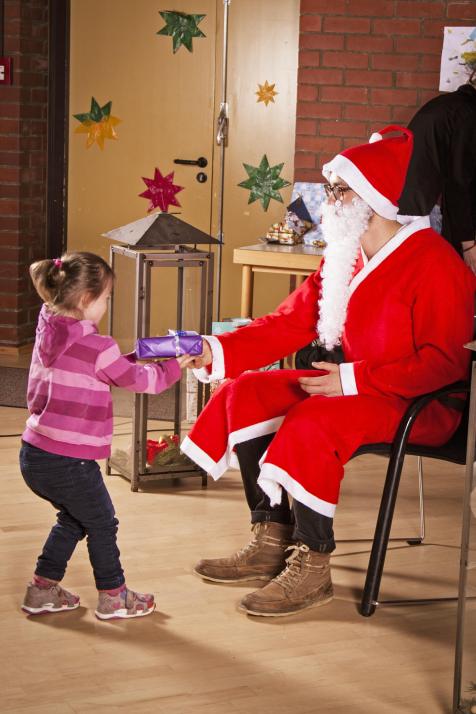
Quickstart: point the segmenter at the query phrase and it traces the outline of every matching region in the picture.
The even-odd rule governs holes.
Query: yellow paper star
[[[114,128],[121,121],[119,118],[109,115],[98,122],[87,120],[75,129],[75,133],[79,134],[83,133],[87,134],[86,148],[90,148],[95,143],[97,143],[100,149],[103,150],[105,139],[117,139],[117,134]]]
[[[264,102],[267,107],[269,102],[274,102],[274,97],[279,93],[274,90],[275,84],[269,84],[266,79],[264,85],[258,84],[259,89],[256,93],[258,97],[257,102]]]

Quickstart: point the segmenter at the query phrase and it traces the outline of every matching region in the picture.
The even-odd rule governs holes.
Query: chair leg
[[[413,538],[407,539],[407,543],[412,546],[419,545],[424,541],[426,532],[425,525],[425,517],[424,494],[423,467],[423,460],[421,456],[417,456],[418,476],[419,498],[420,533],[419,538]]]
[[[389,537],[389,542],[400,542],[405,541],[409,545],[414,546],[422,544],[425,538],[426,533],[424,497],[423,463],[422,456],[417,456],[418,478],[419,504],[419,511],[420,531],[419,536],[413,538],[403,537]],[[355,538],[349,539],[341,538],[335,541],[338,542],[352,543],[357,542],[373,542],[373,538]]]
[[[404,449],[399,449],[397,453],[392,455],[389,462],[373,542],[360,609],[361,614],[366,617],[373,615],[378,604],[378,597],[385,559],[398,491],[404,456]]]

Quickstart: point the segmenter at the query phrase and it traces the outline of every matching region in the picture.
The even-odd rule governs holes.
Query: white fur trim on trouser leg
[[[281,425],[284,419],[284,415],[282,415],[229,433],[227,447],[225,452],[217,463],[201,448],[191,440],[189,436],[185,437],[181,445],[181,451],[208,473],[216,480],[224,474],[228,468],[239,468],[238,461],[236,455],[233,451],[234,446],[238,444],[258,437],[276,432]]]
[[[187,436],[186,435],[180,447],[181,451],[205,471],[212,476],[213,480],[218,480],[228,468],[228,453],[226,452],[217,463],[213,459]]]
[[[295,480],[285,471],[274,464],[264,463],[257,483],[260,487],[269,498],[272,506],[281,504],[282,494],[281,486],[294,498],[314,511],[328,517],[333,518],[336,510],[336,505],[321,499],[307,492],[302,485]]]
[[[233,450],[235,445],[240,444],[249,440],[266,435],[275,433],[279,428],[284,420],[284,416],[281,416],[232,432],[229,436],[227,453],[229,454],[229,468],[240,470],[239,462],[235,451]]]
[[[236,452],[232,450],[230,454],[229,463],[229,468],[231,469],[240,470],[240,466]]]
[[[259,464],[260,470],[263,464],[266,460],[267,455],[268,451],[268,449],[266,449],[266,450],[263,454],[259,461]]]
[[[284,415],[282,415],[271,419],[248,426],[230,433],[228,440],[228,447],[230,450],[237,444],[256,438],[276,432],[281,425],[284,419]]]

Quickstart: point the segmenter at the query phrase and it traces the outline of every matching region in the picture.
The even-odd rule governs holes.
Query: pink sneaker
[[[123,590],[116,595],[111,595],[106,592],[99,592],[99,596],[98,605],[95,614],[97,618],[103,620],[142,617],[153,613],[155,609],[154,595],[150,594],[143,594],[132,591],[125,587]]]
[[[65,590],[58,584],[52,584],[51,587],[41,588],[32,583],[28,583],[27,589],[22,608],[27,613],[34,615],[72,610],[78,608],[80,604],[80,597]]]

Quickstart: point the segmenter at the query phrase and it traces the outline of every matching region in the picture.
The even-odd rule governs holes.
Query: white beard
[[[340,343],[345,321],[350,292],[349,285],[352,277],[360,246],[360,238],[367,229],[370,218],[374,212],[361,198],[354,198],[350,205],[343,205],[338,201],[333,204],[323,203],[322,208],[322,229],[327,245],[324,251],[325,262],[322,272],[322,292],[319,304],[318,336],[321,343],[330,350]]]

